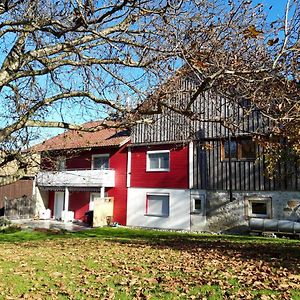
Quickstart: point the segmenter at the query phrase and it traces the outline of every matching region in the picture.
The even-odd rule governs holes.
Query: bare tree
[[[14,158],[20,170],[15,174],[16,178],[23,175],[26,169],[21,160],[20,149],[30,143],[34,136],[33,127],[56,127],[68,129],[83,129],[76,121],[76,114],[87,114],[89,118],[108,119],[128,115],[135,101],[142,101],[151,85],[158,83],[168,65],[172,66],[174,62],[173,50],[167,42],[168,37],[157,33],[156,28],[161,27],[166,15],[173,18],[177,12],[168,1],[145,1],[141,0],[105,1],[78,0],[70,1],[35,0],[6,0],[1,2],[0,11],[1,66],[0,73],[1,107],[0,120],[1,124],[0,139],[2,155],[1,166],[5,165]],[[102,126],[113,126],[109,123],[103,122]]]
[[[158,90],[154,98],[156,105],[154,110],[149,111],[150,106],[144,106],[144,114],[155,114],[159,111],[167,110],[184,115],[190,119],[205,122],[217,122],[228,128],[232,134],[243,131],[241,116],[246,118],[259,110],[260,116],[266,119],[269,126],[260,126],[253,132],[257,141],[264,146],[269,162],[274,165],[281,156],[287,151],[300,155],[300,89],[299,62],[300,43],[299,39],[300,29],[300,2],[296,0],[287,0],[283,17],[273,20],[268,20],[268,11],[273,7],[265,7],[261,4],[253,5],[251,1],[198,1],[197,9],[190,12],[189,21],[182,23],[178,26],[161,28],[168,30],[173,48],[179,51],[178,56],[184,61],[184,65],[170,81],[162,88]],[[208,117],[205,112],[195,109],[195,105],[199,98],[210,91],[230,101],[235,106],[244,105],[243,116],[234,114],[219,114]],[[187,74],[192,75],[198,82],[197,86],[187,98],[185,104],[172,101],[176,96],[179,79]],[[222,110],[218,101],[214,104],[216,111]]]
[[[47,0],[3,0],[0,6],[1,67],[0,72],[1,110],[0,120],[1,166],[14,159],[19,167],[13,178],[21,177],[27,169],[19,152],[34,139],[36,133],[32,128],[53,127],[69,129],[84,129],[76,122],[78,113],[97,119],[117,120],[114,126],[130,126],[150,112],[159,114],[164,106],[192,118],[202,118],[201,112],[192,111],[191,107],[201,93],[211,90],[235,101],[242,98],[250,101],[252,107],[258,107],[264,115],[274,121],[273,132],[286,137],[298,153],[299,146],[299,1],[288,0],[285,17],[268,25],[264,8],[260,5],[253,7],[250,1],[222,1],[214,0],[174,1],[168,0],[152,1],[142,0],[104,1],[82,0],[59,1]],[[174,71],[184,65],[183,72],[192,72],[199,80],[199,86],[186,105],[178,107],[164,100],[169,89],[160,88],[158,105],[146,111],[139,104],[154,92],[154,87],[164,82],[173,75]],[[235,124],[224,119],[224,125],[234,128]],[[110,122],[104,121],[102,126],[112,126]]]

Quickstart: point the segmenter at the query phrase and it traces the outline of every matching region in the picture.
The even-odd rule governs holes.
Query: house
[[[40,212],[46,209],[51,209],[51,217],[67,221],[72,220],[84,220],[86,212],[93,210],[94,204],[96,199],[107,197],[113,201],[113,221],[122,224],[126,224],[126,200],[127,196],[126,183],[127,151],[126,146],[130,139],[128,131],[102,127],[104,128],[93,132],[87,131],[67,131],[59,135],[49,139],[33,148],[32,151],[39,152],[41,156],[41,168],[37,175],[36,180],[37,191],[36,195],[37,203]],[[90,122],[82,125],[89,129],[101,126],[101,122]]]
[[[146,115],[150,107],[158,108],[161,104],[154,98],[145,103],[145,118],[150,117],[154,122],[140,122],[132,129],[131,143],[128,147],[128,172],[127,225],[174,229],[219,231],[230,230],[240,230],[248,225],[248,218],[285,219],[295,221],[300,221],[300,169],[296,159],[288,163],[284,162],[278,163],[276,175],[268,177],[266,170],[266,158],[261,147],[252,136],[266,134],[271,122],[262,116],[258,110],[254,110],[249,113],[247,101],[233,102],[211,91],[197,97],[196,101],[192,103],[191,110],[197,113],[198,118],[191,119],[179,113],[190,101],[192,93],[200,82],[190,75],[177,76],[167,89],[164,100],[166,104],[158,115]],[[240,126],[229,128],[221,120],[232,121]]]
[[[159,93],[141,105],[147,122],[139,122],[132,128],[131,132],[104,127],[95,132],[83,131],[68,131],[34,147],[33,150],[41,154],[41,169],[36,176],[35,187],[35,196],[38,212],[51,209],[51,218],[66,220],[84,220],[87,211],[93,210],[94,205],[102,202],[94,200],[108,198],[113,199],[113,220],[123,225],[156,228],[201,231],[239,231],[246,227],[250,218],[269,219],[281,219],[300,222],[300,167],[295,158],[290,155],[290,161],[279,161],[276,171],[271,178],[266,171],[267,166],[263,148],[254,137],[268,134],[268,130],[273,124],[257,110],[249,110],[247,101],[243,99],[238,103],[211,91],[198,96],[189,109],[196,113],[196,118],[190,118],[180,113],[190,102],[191,96],[200,83],[194,77],[186,74],[175,77],[172,83],[168,82],[167,91],[164,96]],[[157,115],[150,111],[159,107],[160,96],[166,104]],[[100,126],[102,122],[90,122],[83,125],[88,128]],[[225,122],[239,126],[225,126]]]

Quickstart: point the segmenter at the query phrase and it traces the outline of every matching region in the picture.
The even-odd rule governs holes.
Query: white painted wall
[[[46,210],[48,208],[49,196],[49,191],[41,190],[37,187],[35,187],[35,192],[34,194],[36,202],[36,215],[37,215],[42,211]]]
[[[167,229],[177,229],[190,230],[190,190],[176,189],[147,188],[146,188],[128,188],[127,217],[127,225],[132,226],[156,228]],[[145,215],[146,209],[146,199],[147,193],[169,193],[169,217],[147,216]]]

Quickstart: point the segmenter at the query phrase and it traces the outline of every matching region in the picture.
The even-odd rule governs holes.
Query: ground
[[[172,299],[300,299],[300,242],[296,240],[292,241],[285,239],[271,239],[233,236],[201,235],[117,228],[104,228],[75,233],[44,230],[0,234],[0,299]]]

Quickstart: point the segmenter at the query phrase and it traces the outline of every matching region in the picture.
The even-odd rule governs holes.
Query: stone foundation
[[[230,200],[230,196],[229,192],[219,191],[206,191],[206,203],[205,212],[206,218],[204,226],[202,217],[201,224],[197,224],[196,219],[191,224],[191,230],[202,230],[216,232],[230,232],[235,233],[247,231],[248,227],[248,217],[249,219],[247,203],[244,199],[248,197],[255,198],[271,198],[271,218],[278,219],[283,219],[300,222],[300,191],[273,191],[245,192],[241,191],[233,192],[232,202]]]

